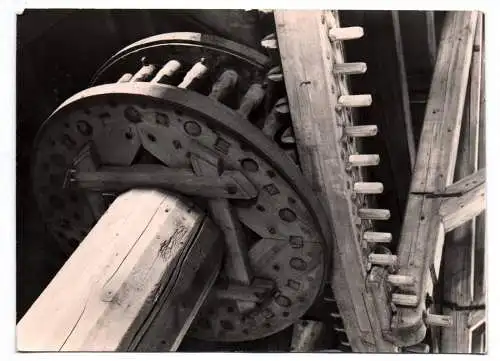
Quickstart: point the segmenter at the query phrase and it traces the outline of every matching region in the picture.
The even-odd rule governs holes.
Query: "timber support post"
[[[116,199],[17,325],[18,351],[173,351],[177,349],[218,275],[221,263],[223,248],[219,230],[199,209],[175,196],[154,190],[131,190]]]
[[[478,12],[451,12],[447,16],[442,33],[423,126],[417,156],[401,237],[398,249],[399,274],[412,277],[416,282],[408,285],[400,285],[395,292],[408,298],[412,297],[414,301],[409,304],[395,302],[396,310],[391,323],[391,335],[397,345],[407,347],[420,343],[426,337],[427,327],[435,325],[426,322],[426,314],[439,276],[444,243],[445,233],[472,219],[484,210],[484,172],[478,172],[453,184],[454,175],[469,77]],[[470,122],[478,122],[478,116],[474,115]]]

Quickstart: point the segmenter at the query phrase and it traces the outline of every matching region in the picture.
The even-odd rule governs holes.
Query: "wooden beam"
[[[415,307],[398,307],[392,321],[393,334],[397,343],[402,346],[408,346],[421,342],[424,338],[427,330],[422,316],[426,310],[426,294],[433,294],[433,287],[438,277],[444,239],[444,229],[438,216],[441,200],[427,196],[437,192],[441,192],[452,183],[454,172],[463,111],[471,61],[477,17],[477,12],[448,12],[443,30],[426,110],[409,197],[398,250],[400,273],[415,277],[416,285],[401,287],[405,292],[416,296],[418,301]]]
[[[484,183],[479,186],[459,197],[453,197],[443,200],[440,206],[439,213],[440,217],[441,217],[445,232],[448,232],[471,220],[485,210],[485,185]]]
[[[441,285],[443,301],[443,312],[453,319],[454,327],[442,331],[440,349],[447,353],[472,353],[472,331],[468,323],[471,311],[466,308],[473,305],[475,281],[474,276],[476,229],[476,216],[485,209],[485,182],[486,178],[485,169],[477,172],[478,164],[480,108],[480,88],[482,68],[482,53],[481,49],[483,34],[482,17],[479,16],[476,28],[472,55],[469,86],[462,123],[461,135],[458,149],[455,176],[458,181],[445,189],[444,194],[460,196],[445,199],[441,205],[440,213],[444,225],[445,231],[454,230],[446,235],[443,259],[443,284]],[[464,307],[458,309],[456,305]]]
[[[219,231],[201,211],[174,196],[151,190],[132,190],[118,197],[109,208],[17,325],[17,347],[19,351],[121,351],[144,350],[150,351],[173,350],[177,348],[218,274],[223,248],[219,242]]]
[[[346,164],[342,161],[340,144],[343,137],[343,127],[353,124],[344,124],[344,115],[340,116],[336,108],[341,89],[332,76],[334,63],[344,63],[341,51],[334,50],[328,37],[329,28],[338,27],[338,20],[336,12],[325,11],[288,11],[280,10],[274,12],[282,65],[301,167],[315,189],[325,201],[335,233],[332,237],[333,247],[333,269],[331,282],[336,301],[343,319],[347,336],[354,352],[394,351],[395,347],[383,338],[375,302],[368,294],[365,284],[367,275],[366,267],[361,248],[361,235],[357,233],[351,211],[353,207],[350,191],[346,189],[346,182],[350,179],[346,171]]]

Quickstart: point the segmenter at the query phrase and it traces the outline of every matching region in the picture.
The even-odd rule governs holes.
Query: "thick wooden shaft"
[[[174,196],[153,190],[131,190],[116,199],[17,325],[17,348],[21,351],[125,351],[136,350],[155,351],[176,349],[216,278],[220,267],[223,247],[219,242],[219,231],[202,212]]]

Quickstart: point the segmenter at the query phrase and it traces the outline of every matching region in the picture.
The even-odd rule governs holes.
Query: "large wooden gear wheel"
[[[278,84],[274,85],[266,57],[242,46],[214,37],[182,33],[154,37],[122,50],[100,70],[94,81],[98,85],[76,94],[59,107],[44,124],[37,137],[33,166],[35,191],[40,209],[51,231],[65,250],[70,251],[76,247],[113,199],[124,190],[136,187],[167,188],[180,191],[207,210],[226,236],[226,259],[221,276],[190,330],[190,335],[197,338],[219,341],[242,341],[260,338],[280,331],[299,319],[310,307],[322,289],[329,269],[331,232],[322,206],[295,163],[284,138],[290,125]],[[212,192],[207,192],[205,182],[218,182]],[[202,184],[198,189],[189,185]]]

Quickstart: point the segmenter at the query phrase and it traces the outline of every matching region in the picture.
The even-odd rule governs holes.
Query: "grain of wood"
[[[344,131],[345,135],[353,137],[369,137],[377,135],[378,129],[377,125],[362,125],[360,126],[353,126],[345,127]]]
[[[355,62],[351,63],[341,63],[335,64],[333,65],[333,69],[334,73],[339,74],[349,75],[358,74],[363,74],[367,71],[367,67],[366,63],[362,62]]]
[[[354,185],[353,189],[355,193],[362,194],[379,194],[383,192],[384,188],[382,183],[378,182],[355,182]]]
[[[349,156],[348,161],[349,165],[357,167],[374,166],[378,165],[380,161],[380,158],[378,154],[355,154]]]
[[[444,229],[437,215],[441,205],[439,199],[426,197],[423,195],[441,192],[453,181],[461,124],[472,52],[473,41],[477,18],[477,12],[450,12],[447,16],[443,29],[423,125],[411,187],[411,193],[408,200],[398,251],[401,273],[415,277],[415,285],[404,289],[416,295],[417,301],[413,308],[398,308],[392,323],[397,342],[403,346],[408,346],[422,341],[425,336],[426,330],[422,315],[425,310],[425,293],[432,294],[433,284],[438,278],[444,239]]]
[[[126,350],[133,341],[135,335],[147,320],[150,312],[154,307],[164,288],[171,284],[171,276],[184,258],[183,253],[195,243],[197,233],[205,215],[197,209],[186,205],[176,197],[152,190],[132,190],[117,198],[36,301],[17,325],[17,349],[23,351],[107,351]],[[200,240],[205,249],[215,246],[218,237]],[[213,268],[217,268],[216,257],[209,261]],[[198,294],[191,297],[197,300]]]
[[[484,184],[459,197],[448,198],[443,201],[440,208],[439,213],[446,232],[450,231],[462,225],[482,213],[485,209],[486,204],[485,193],[485,186]]]
[[[354,27],[346,27],[342,28],[340,27],[332,28],[330,29],[328,34],[331,41],[338,41],[358,39],[362,37],[364,35],[364,31],[362,27],[356,26],[352,26]]]
[[[360,94],[356,95],[343,95],[339,96],[338,101],[337,103],[339,107],[365,107],[370,106],[372,102],[372,98],[371,95],[367,94]]]
[[[390,243],[392,240],[392,235],[391,233],[383,232],[374,232],[368,231],[363,233],[363,238],[366,242],[373,243]]]
[[[345,170],[345,165],[340,156],[340,140],[345,135],[342,127],[336,124],[340,119],[336,110],[337,100],[341,93],[332,76],[333,66],[332,61],[338,54],[333,52],[328,35],[328,25],[339,21],[336,13],[317,11],[289,11],[279,10],[274,12],[282,65],[299,156],[301,168],[315,190],[325,199],[335,233],[333,244],[333,259],[332,286],[339,309],[343,319],[348,339],[353,350],[358,352],[379,351],[394,351],[394,346],[383,339],[375,303],[367,295],[365,286],[366,270],[353,218],[350,212],[352,204],[345,187],[348,176]],[[325,25],[321,20],[325,14]]]
[[[358,214],[361,219],[378,220],[386,220],[390,219],[390,211],[386,209],[385,209],[362,208],[358,210]]]

